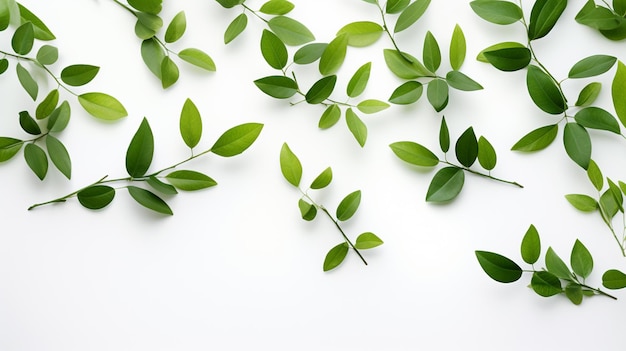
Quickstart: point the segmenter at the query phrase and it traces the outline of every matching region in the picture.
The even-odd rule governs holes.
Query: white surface
[[[541,298],[525,287],[530,276],[510,285],[495,283],[480,270],[473,250],[497,251],[521,263],[518,246],[529,224],[537,225],[545,249],[550,245],[566,260],[576,237],[583,241],[595,257],[595,269],[589,284],[600,286],[602,272],[611,268],[626,269],[625,262],[599,216],[578,214],[562,197],[568,193],[592,193],[584,172],[566,157],[560,138],[544,152],[528,155],[507,151],[526,132],[556,120],[535,108],[526,92],[524,72],[502,73],[473,59],[482,48],[500,41],[524,41],[522,26],[500,27],[486,23],[472,13],[467,1],[434,1],[418,25],[396,37],[404,49],[420,57],[425,31],[432,30],[444,52],[442,71],[447,67],[447,48],[454,24],[460,23],[468,41],[468,55],[463,71],[483,84],[486,90],[469,93],[453,91],[445,115],[454,138],[471,125],[494,144],[500,159],[493,175],[523,183],[524,190],[468,175],[460,198],[445,207],[423,202],[433,172],[421,172],[398,161],[387,146],[394,141],[412,140],[437,150],[437,132],[441,114],[436,114],[424,99],[411,107],[394,107],[374,116],[362,116],[371,131],[366,147],[361,150],[342,122],[326,132],[316,128],[322,108],[274,100],[260,93],[251,81],[276,72],[263,62],[258,43],[263,25],[252,17],[244,35],[224,47],[221,33],[240,10],[225,10],[214,1],[166,1],[163,16],[167,23],[178,10],[186,10],[189,27],[184,39],[170,47],[177,51],[189,46],[205,49],[216,61],[219,71],[208,75],[181,63],[181,80],[165,92],[142,63],[132,18],[110,1],[23,1],[25,5],[43,18],[56,35],[61,56],[56,71],[69,64],[86,63],[102,66],[97,79],[77,92],[102,91],[120,98],[131,115],[117,124],[102,123],[87,115],[68,93],[74,113],[69,128],[60,136],[72,154],[74,168],[71,182],[54,169],[42,183],[30,172],[21,156],[0,165],[2,229],[0,233],[0,350],[437,350],[622,349],[626,294],[617,291],[618,301],[596,296],[575,307],[565,297]],[[208,148],[219,134],[235,124],[254,121],[266,124],[256,144],[242,155],[231,159],[207,156],[187,166],[215,177],[220,186],[197,193],[182,193],[168,200],[176,215],[166,219],[137,206],[124,191],[102,212],[83,209],[76,201],[25,211],[29,205],[64,195],[107,175],[123,177],[125,150],[143,115],[148,117],[156,137],[154,170],[184,159],[189,154],[178,133],[178,117],[185,98],[193,99],[204,117],[205,132],[199,149]],[[281,176],[277,158],[283,142],[287,142],[303,162],[305,185],[327,166],[332,166],[336,177],[331,187],[313,195],[332,210],[343,196],[356,189],[363,190],[362,207],[345,228],[352,238],[364,231],[376,232],[386,244],[365,254],[370,266],[364,266],[353,253],[334,272],[322,273],[324,253],[342,239],[329,221],[321,217],[312,223],[301,221],[297,207],[298,193]],[[591,54],[606,53],[623,58],[624,43],[612,43],[572,20],[581,5],[572,1],[553,33],[535,44],[539,56],[557,77],[565,77],[571,64]],[[359,20],[380,21],[375,7],[358,0],[297,1],[292,16],[309,26],[320,41],[328,41],[342,25]],[[351,49],[340,73],[340,92],[353,72],[364,62],[373,61],[372,79],[364,97],[386,99],[400,82],[390,75],[382,59],[382,49],[391,45],[385,36],[373,48]],[[17,112],[36,109],[11,72],[1,77],[0,135],[21,137]],[[607,176],[619,179],[625,174],[623,139],[592,131],[595,158]],[[612,111],[608,87],[614,70],[600,78],[605,83],[600,105]],[[566,82],[573,100],[582,82]],[[8,48],[8,32],[2,32],[2,46]],[[249,0],[250,7],[259,8],[261,1]],[[316,77],[297,67],[302,77]]]

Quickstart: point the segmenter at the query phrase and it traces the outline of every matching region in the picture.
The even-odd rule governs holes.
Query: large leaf
[[[553,114],[561,114],[567,109],[567,105],[559,87],[555,81],[546,73],[540,68],[533,65],[529,65],[527,73],[527,89],[533,101],[539,108],[548,113]]]
[[[613,103],[616,113],[622,124],[622,125],[626,126],[626,65],[620,61],[618,63],[618,67],[612,82],[612,97]]]
[[[549,272],[562,279],[572,279],[572,274],[569,269],[565,263],[556,253],[550,246],[546,253],[545,260],[546,268]]]
[[[352,217],[355,214],[359,207],[361,199],[361,192],[362,191],[358,190],[351,193],[344,197],[340,203],[337,208],[336,213],[337,220],[342,221],[346,221]]]
[[[593,259],[590,253],[586,247],[577,239],[572,249],[571,258],[571,266],[574,272],[581,277],[586,278],[590,275],[593,269]]]
[[[591,140],[589,134],[585,128],[577,123],[573,122],[565,124],[563,139],[565,149],[570,158],[580,166],[586,170],[589,164],[591,156],[592,148]]]
[[[276,16],[269,20],[268,24],[271,30],[286,44],[295,46],[304,44],[315,40],[315,37],[306,26],[295,20],[289,17],[283,16]]]
[[[319,104],[325,101],[332,93],[335,87],[337,80],[337,75],[331,75],[322,78],[315,82],[307,92],[305,96],[306,101],[310,104]]]
[[[459,70],[463,64],[466,56],[466,40],[463,32],[460,26],[457,24],[454,28],[450,45],[449,55],[451,66],[454,70]]]
[[[576,113],[575,118],[576,122],[584,127],[589,128],[609,131],[620,135],[620,127],[618,122],[614,116],[607,111],[597,107],[588,107],[583,109],[582,109]]]
[[[208,176],[202,173],[196,171],[186,170],[180,170],[169,173],[166,177],[167,181],[172,185],[178,189],[185,191],[194,191],[208,188],[217,185],[217,182]]]
[[[537,230],[534,225],[530,225],[523,238],[521,245],[521,256],[525,262],[532,265],[538,261],[541,251],[541,246],[539,234]]]
[[[537,0],[533,6],[531,13],[529,26],[528,29],[528,36],[530,40],[533,40],[541,38],[548,34],[553,28],[567,6],[567,0]]]
[[[165,56],[165,52],[163,48],[156,39],[151,37],[151,38],[142,41],[141,48],[141,55],[143,60],[146,65],[155,76],[161,79],[161,64]]]
[[[35,38],[34,33],[34,25],[30,22],[26,22],[17,28],[14,33],[11,42],[12,47],[15,52],[19,55],[26,55],[32,50],[34,43]]]
[[[284,143],[281,149],[280,156],[280,164],[281,172],[286,180],[295,187],[299,186],[302,176],[302,167],[301,163],[295,154],[291,150],[287,144],[288,143]]]
[[[66,148],[63,143],[52,135],[47,135],[46,140],[46,146],[50,159],[59,171],[69,179],[71,179],[71,172],[72,168],[70,156]]]
[[[344,260],[347,254],[349,247],[347,243],[343,242],[343,243],[339,244],[331,249],[327,254],[324,261],[323,268],[325,272],[333,269],[340,265]]]
[[[503,283],[509,283],[514,282],[520,279],[522,274],[522,268],[513,261],[506,257],[496,253],[485,251],[475,251],[475,254],[480,265],[487,275],[496,281]]]
[[[423,62],[427,69],[434,72],[438,69],[441,63],[441,53],[440,48],[436,39],[432,33],[428,31],[425,38],[424,42],[423,53]]]
[[[133,199],[141,205],[149,209],[162,214],[167,215],[173,215],[172,211],[165,201],[155,194],[145,189],[133,186],[128,186],[127,188],[129,193]]]
[[[263,128],[263,124],[257,123],[246,123],[231,128],[222,134],[216,141],[211,148],[211,152],[222,157],[231,157],[240,154],[250,147],[257,139]]]
[[[154,150],[154,140],[152,131],[146,118],[144,118],[132,139],[127,150],[126,157],[126,168],[128,173],[131,177],[138,178],[144,176],[149,168],[152,162]]]
[[[327,46],[322,54],[319,63],[319,70],[321,74],[326,76],[334,73],[340,68],[344,61],[347,53],[348,38],[348,34],[341,34],[332,40]]]
[[[484,54],[485,52],[494,51],[507,48],[526,48],[526,46],[518,42],[501,42],[492,45],[484,49],[477,55],[476,59],[480,62],[489,63],[487,59]]]
[[[435,167],[439,162],[438,157],[431,151],[418,143],[406,141],[392,143],[390,146],[395,155],[402,160],[413,165],[425,167]]]
[[[190,148],[194,148],[199,142],[201,138],[203,126],[201,116],[195,104],[189,99],[187,99],[182,107],[179,123],[179,127],[182,138],[186,145]]]
[[[380,38],[384,31],[383,27],[376,23],[369,21],[362,21],[358,22],[353,22],[346,25],[337,32],[337,36],[346,35],[347,37],[347,45],[355,47],[365,47],[373,44]]]
[[[20,64],[19,62],[16,66],[16,71],[18,79],[21,85],[24,89],[34,101],[37,99],[39,88],[37,82],[33,78],[29,71]]]
[[[80,65],[74,65],[68,66],[63,69],[61,73],[61,79],[67,84],[73,86],[81,86],[86,84],[90,82],[96,76],[99,71],[99,67],[90,65],[78,64]]]
[[[485,20],[494,24],[505,25],[511,24],[521,20],[523,15],[522,10],[517,4],[508,1],[490,0],[477,0],[469,2],[473,11],[479,16]]]
[[[359,144],[362,148],[365,144],[367,139],[368,131],[366,126],[364,123],[352,109],[351,107],[346,110],[346,121],[348,128]]]
[[[577,62],[570,70],[568,74],[568,78],[584,78],[596,76],[604,73],[611,69],[615,65],[617,58],[613,56],[603,55],[594,55],[583,59]]]
[[[469,127],[459,138],[456,143],[455,148],[455,153],[458,161],[464,166],[469,168],[476,161],[478,154],[478,142],[475,134],[472,127]]]
[[[403,10],[400,14],[397,20],[396,24],[394,28],[394,33],[397,33],[407,29],[413,25],[425,12],[430,4],[430,0],[416,0]]]
[[[414,103],[419,100],[423,93],[423,86],[420,82],[414,81],[407,81],[395,89],[389,99],[389,102],[396,104],[402,105],[406,105]]]
[[[292,79],[288,77],[282,76],[269,76],[258,79],[254,81],[255,85],[263,92],[268,95],[275,98],[282,99],[286,99],[291,97],[296,94],[298,90],[298,86],[296,82]]]
[[[461,192],[464,182],[464,173],[462,169],[455,167],[445,167],[438,171],[433,178],[428,189],[426,197],[426,202],[445,202],[453,200]]]
[[[580,211],[587,212],[593,212],[597,210],[599,205],[595,199],[587,195],[579,194],[567,194],[565,196],[567,201],[573,206]]]
[[[517,151],[530,152],[534,151],[538,151],[544,149],[552,143],[555,139],[557,135],[558,131],[558,123],[553,125],[549,125],[535,129],[524,136],[512,147],[512,150]]]
[[[109,186],[103,185],[93,185],[81,190],[77,193],[77,197],[80,204],[87,209],[96,210],[102,209],[112,202],[115,196],[115,189]]]
[[[278,70],[282,70],[286,66],[288,59],[288,53],[284,43],[273,33],[267,30],[263,30],[260,46],[262,55],[267,63],[273,68]]]
[[[107,120],[116,120],[127,116],[128,114],[125,108],[118,100],[111,96],[103,93],[93,92],[89,93],[85,93],[78,96],[79,103],[88,113],[97,118]]]
[[[446,83],[453,88],[464,91],[472,91],[484,89],[480,84],[469,77],[460,71],[456,71],[452,70],[454,71],[449,71],[446,75]]]
[[[44,179],[47,173],[48,169],[48,160],[47,156],[45,152],[42,148],[37,145],[33,143],[30,143],[25,146],[24,151],[24,155],[26,163],[33,172],[40,180]]]

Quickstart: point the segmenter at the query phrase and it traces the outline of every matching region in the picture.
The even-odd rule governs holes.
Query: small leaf
[[[193,191],[200,190],[215,186],[217,185],[217,182],[208,176],[202,173],[194,171],[188,170],[179,170],[170,173],[165,177],[169,183],[175,187],[180,190],[187,191]]]
[[[346,221],[350,219],[357,211],[360,204],[361,198],[361,191],[357,190],[347,195],[340,203],[337,208],[336,213],[337,220],[342,221]]]
[[[570,158],[585,170],[588,168],[589,162],[591,157],[592,147],[591,141],[587,130],[582,126],[574,122],[570,122],[565,125],[563,139],[565,149]]]
[[[301,198],[298,203],[299,208],[301,213],[301,217],[306,221],[310,221],[314,220],[317,214],[317,208],[313,205]]]
[[[533,6],[531,13],[529,26],[528,29],[528,38],[531,40],[535,40],[543,37],[551,31],[567,6],[567,0],[537,0]]]
[[[395,89],[390,98],[389,97],[389,102],[400,105],[406,105],[414,103],[419,100],[423,93],[423,86],[420,82],[414,81],[407,81]]]
[[[7,71],[7,70],[9,66],[9,62],[6,58],[2,58],[1,60],[0,58],[0,74],[2,74]]]
[[[598,209],[598,205],[597,201],[593,198],[587,195],[579,194],[569,194],[565,196],[568,202],[573,206],[580,211],[587,212],[593,212]]]
[[[20,55],[26,55],[32,50],[34,43],[35,38],[34,35],[34,25],[30,22],[26,22],[18,27],[15,31],[12,38],[11,43],[13,49],[16,54]]]
[[[290,12],[294,9],[295,5],[287,0],[270,0],[263,4],[259,10],[261,12],[270,15],[284,15]]]
[[[495,150],[489,141],[485,138],[481,136],[478,141],[478,160],[480,164],[484,169],[489,171],[496,167],[497,160],[497,156]]]
[[[410,0],[390,0],[386,2],[385,12],[388,14],[395,14],[400,13],[410,4]]]
[[[604,178],[602,173],[599,167],[595,161],[591,160],[590,159],[589,165],[587,169],[587,174],[589,179],[596,189],[597,191],[601,191],[603,187],[604,182]]]
[[[414,142],[404,141],[402,142],[396,142],[391,144],[390,146],[395,155],[403,161],[413,165],[425,167],[433,167],[439,164],[439,160],[437,156],[428,149],[421,145]]]
[[[21,111],[19,114],[19,122],[22,129],[27,133],[33,135],[39,135],[42,133],[41,129],[34,118],[26,111]]]
[[[118,100],[111,96],[103,93],[94,92],[90,93],[86,93],[78,96],[79,103],[88,113],[97,118],[107,120],[116,120],[127,116],[128,114],[125,108]]]
[[[115,196],[115,189],[109,186],[103,185],[93,185],[81,190],[77,193],[77,197],[80,204],[84,207],[88,209],[94,210],[98,210],[103,208],[110,204],[113,200]]]
[[[178,194],[178,192],[175,187],[169,184],[163,182],[154,176],[150,176],[146,181],[152,188],[164,194],[169,195],[174,195]]]
[[[577,239],[573,247],[571,255],[571,265],[573,272],[583,278],[587,278],[591,273],[593,269],[593,259],[591,254],[585,246]]]
[[[177,82],[179,78],[179,70],[176,64],[169,56],[165,56],[161,63],[161,74],[162,88],[164,89],[168,88]]]
[[[173,43],[179,40],[185,33],[187,24],[186,20],[186,16],[184,11],[179,11],[181,12],[177,13],[168,26],[165,34],[164,39],[166,43]]]
[[[361,147],[365,145],[367,138],[368,131],[366,126],[363,122],[358,116],[351,108],[346,109],[346,122],[349,129]]]
[[[412,26],[425,12],[430,4],[430,0],[416,0],[404,9],[400,14],[394,28],[394,33],[398,33]]]
[[[527,73],[527,85],[528,91],[534,103],[542,110],[550,114],[561,114],[567,109],[567,105],[561,92],[560,89],[550,76],[537,66],[529,65]]]
[[[446,80],[449,85],[454,88],[459,90],[466,91],[472,91],[484,89],[481,85],[466,75],[459,71],[449,71],[446,76]]]
[[[546,271],[539,271],[533,273],[531,280],[531,286],[534,291],[539,295],[543,297],[548,297],[556,295],[563,292],[562,286],[560,281],[558,277],[551,273]]]
[[[449,129],[448,127],[444,116],[442,119],[439,132],[439,143],[441,150],[445,153],[449,152],[450,142],[450,138]]]
[[[319,63],[319,72],[325,76],[336,73],[343,63],[345,59],[347,51],[348,39],[347,34],[341,34],[331,41],[327,46],[321,56]]]
[[[356,249],[361,250],[374,248],[383,244],[383,241],[379,237],[374,234],[370,232],[366,232],[359,235],[356,240],[355,245]]]
[[[289,17],[283,16],[276,16],[269,20],[268,24],[271,30],[286,44],[295,46],[304,44],[315,40],[315,37],[306,26],[295,20]]]
[[[152,131],[146,118],[144,117],[138,129],[134,135],[130,143],[126,153],[126,170],[131,177],[138,178],[144,176],[149,168],[153,159],[154,147],[154,140]]]
[[[335,125],[339,120],[341,116],[341,111],[337,104],[332,104],[327,107],[321,117],[317,126],[321,129],[326,129],[331,127]]]
[[[50,158],[52,162],[61,173],[65,175],[69,179],[71,179],[71,172],[72,168],[71,163],[71,159],[69,154],[63,143],[59,140],[51,135],[47,135],[46,140],[46,147]]]
[[[358,110],[362,112],[362,113],[371,114],[379,112],[389,108],[389,104],[385,103],[385,102],[374,99],[367,99],[369,100],[364,100],[357,104],[357,106]]]
[[[38,120],[46,118],[51,115],[56,108],[58,103],[59,97],[59,93],[58,89],[54,89],[45,97],[37,107],[35,115]]]
[[[240,4],[244,3],[245,0],[216,0],[219,4],[226,8],[231,8]]]
[[[323,268],[324,272],[330,271],[338,266],[342,263],[346,256],[348,252],[349,248],[347,243],[344,242],[332,248],[327,254],[324,261]]]
[[[156,39],[151,37],[151,38],[142,41],[141,48],[141,55],[144,62],[153,74],[161,80],[161,64],[165,56],[165,52],[163,48]]]
[[[602,277],[603,286],[607,288],[612,290],[621,289],[626,287],[626,275],[618,270],[612,269],[605,272]]]
[[[451,41],[449,54],[450,58],[451,67],[455,70],[459,70],[464,62],[466,55],[466,40],[463,32],[460,26],[457,24],[454,29]]]
[[[434,72],[438,69],[441,63],[441,53],[440,48],[433,34],[428,30],[424,41],[423,54],[423,62],[427,69]]]
[[[582,303],[583,297],[583,292],[582,287],[580,284],[572,283],[568,283],[565,288],[565,294],[571,302],[575,304],[575,305],[579,305]]]
[[[475,254],[481,267],[487,275],[497,282],[506,283],[511,283],[520,279],[522,274],[522,268],[513,261],[506,257],[496,253],[484,251],[475,251]]]
[[[352,98],[359,96],[363,93],[368,83],[370,75],[371,69],[371,62],[368,62],[360,67],[355,73],[350,80],[347,86],[347,95]]]
[[[593,55],[581,60],[574,65],[570,70],[568,74],[568,78],[584,78],[596,76],[604,73],[611,69],[615,65],[617,58],[612,56],[604,55]]]
[[[305,95],[306,101],[310,104],[319,104],[326,100],[332,93],[335,87],[337,79],[337,75],[330,75],[322,78],[315,82]]]
[[[200,141],[202,134],[202,121],[200,113],[194,103],[189,99],[187,99],[184,104],[181,112],[179,126],[180,132],[184,142],[190,148],[194,148]]]
[[[236,17],[229,25],[226,30],[224,34],[224,44],[228,44],[236,38],[246,29],[248,22],[248,18],[246,13],[242,13]]]
[[[331,182],[333,177],[332,170],[329,166],[321,173],[317,176],[310,186],[311,189],[315,189],[315,190],[324,188],[328,186]]]
[[[421,77],[432,76],[435,74],[430,72],[421,62],[414,57],[406,53],[401,53],[395,50],[389,49],[384,49],[384,58],[387,65],[391,72],[398,77],[404,79],[416,79]]]
[[[298,187],[300,183],[302,175],[302,166],[299,160],[286,143],[284,143],[281,149],[280,156],[280,163],[281,171],[285,179],[291,184],[296,187]]]
[[[545,260],[546,268],[549,272],[562,279],[571,280],[572,278],[572,274],[567,266],[564,262],[556,253],[550,246],[546,253]]]
[[[145,189],[133,186],[128,186],[127,188],[129,193],[133,199],[143,206],[149,209],[162,214],[167,215],[173,215],[172,211],[165,201],[155,194]]]
[[[267,30],[263,30],[261,38],[261,51],[264,58],[267,63],[273,68],[278,70],[282,70],[286,66],[288,59],[288,55],[287,50],[284,43],[273,33]]]
[[[525,47],[506,47],[504,48],[496,49],[482,52],[482,53],[486,60],[499,70],[508,72],[520,70],[529,66],[531,58],[531,53],[529,49]]]
[[[20,24],[31,22],[34,27],[34,35],[36,39],[44,41],[48,41],[56,39],[54,35],[44,23],[34,14],[22,5],[23,4],[18,3],[17,5],[19,9],[20,20]]]
[[[541,150],[545,148],[551,144],[555,139],[557,135],[558,129],[558,125],[554,124],[538,128],[534,130],[527,134],[518,141],[512,148],[512,150],[517,151],[529,152]]]
[[[455,153],[458,161],[464,166],[469,168],[476,161],[478,154],[478,142],[475,134],[472,127],[469,127],[459,138],[456,143],[455,148]]]
[[[36,58],[39,63],[43,65],[51,65],[57,62],[58,58],[58,50],[56,47],[49,45],[43,45],[37,52]]]
[[[178,53],[179,58],[195,66],[211,72],[216,71],[216,66],[214,62],[210,56],[201,50],[194,48],[188,48],[183,50]]]
[[[303,46],[296,51],[294,55],[294,63],[304,65],[312,63],[320,59],[323,53],[326,49],[328,45],[327,43],[312,43]]]
[[[254,81],[254,83],[261,91],[270,96],[279,99],[286,99],[291,97],[297,93],[298,89],[297,83],[292,79],[288,77],[282,76],[269,76],[267,77],[261,78]]]
[[[242,153],[250,147],[256,140],[260,134],[263,128],[263,124],[257,123],[246,123],[230,128],[220,136],[211,148],[211,152],[222,157],[230,157],[238,155]]]
[[[10,24],[11,16],[11,10],[8,1],[4,0],[0,1],[0,31],[5,31],[3,30],[7,29]]]
[[[583,107],[588,106],[594,103],[599,95],[601,90],[602,84],[598,82],[592,82],[587,85],[582,89],[576,102],[574,106]]]
[[[450,201],[457,197],[462,189],[464,182],[464,173],[462,169],[455,167],[445,167],[438,171],[433,178],[428,189],[426,197],[426,202],[445,202]]]
[[[20,83],[24,89],[34,101],[37,99],[38,91],[38,85],[31,75],[27,69],[23,67],[19,62],[16,67],[17,76]]]
[[[447,83],[445,80],[437,78],[428,83],[427,92],[427,97],[430,103],[437,112],[440,112],[447,106],[449,97],[449,88]]]
[[[612,82],[612,94],[611,92],[614,107],[617,115],[622,125],[626,126],[626,65],[619,60],[618,65],[614,78]]]
[[[346,25],[339,30],[336,35],[338,37],[345,34],[348,40],[347,45],[355,47],[365,47],[374,44],[382,35],[384,31],[383,27],[376,23],[368,21],[361,21],[359,22],[353,22]]]
[[[30,143],[25,146],[24,150],[24,154],[25,160],[29,167],[41,181],[44,179],[47,173],[48,169],[48,160],[47,156],[45,152],[42,148],[37,145],[33,143]]]
[[[534,225],[530,225],[523,238],[521,245],[521,256],[525,262],[532,265],[538,261],[541,251],[541,247],[539,234],[537,230]]]
[[[24,143],[23,141],[18,139],[6,137],[0,137],[0,162],[5,162],[14,157],[21,148]]]
[[[620,135],[620,127],[618,122],[614,116],[605,110],[597,107],[588,107],[583,109],[582,109],[576,113],[575,118],[576,122],[584,127],[589,128],[609,131]]]
[[[517,4],[507,1],[481,0],[470,1],[470,5],[473,11],[479,16],[485,20],[492,23],[502,25],[508,25],[516,22],[522,19],[523,13],[521,8]]]
[[[49,132],[58,132],[62,131],[66,128],[69,123],[71,115],[71,109],[69,104],[67,101],[63,101],[49,116],[47,128],[48,128]]]
[[[496,44],[495,44],[488,47],[482,50],[476,57],[477,61],[486,63],[490,63],[490,62],[486,57],[484,54],[485,52],[494,51],[507,48],[526,48],[526,46],[518,42],[501,42]],[[485,0],[488,1],[493,1],[491,0]]]

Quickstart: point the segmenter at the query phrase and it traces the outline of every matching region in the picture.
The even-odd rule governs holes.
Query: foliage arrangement
[[[576,21],[581,24],[588,26],[599,31],[602,35],[611,40],[621,40],[626,39],[626,1],[622,0],[613,0],[611,5],[606,1],[602,1],[606,7],[596,4],[594,0],[588,0],[576,16]]]
[[[351,248],[366,266],[367,262],[359,250],[370,249],[382,245],[383,241],[373,233],[367,232],[360,234],[354,243],[351,241],[342,228],[340,223],[348,220],[354,216],[360,206],[361,198],[361,191],[357,190],[352,192],[343,198],[337,207],[334,218],[327,208],[317,203],[309,194],[309,190],[318,190],[323,189],[330,185],[333,176],[332,169],[329,167],[322,171],[312,182],[307,190],[300,188],[303,170],[302,165],[298,157],[294,154],[285,142],[281,148],[280,157],[280,165],[281,171],[284,177],[289,183],[300,191],[301,195],[298,204],[302,218],[307,221],[311,221],[316,218],[318,211],[323,212],[334,224],[342,236],[344,241],[331,248],[326,255],[323,265],[323,270],[328,271],[338,267],[344,260]]]

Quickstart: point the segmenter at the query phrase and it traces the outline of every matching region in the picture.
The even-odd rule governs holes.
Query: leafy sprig
[[[587,0],[585,4],[577,14],[575,19],[579,23],[590,27],[597,30],[608,39],[616,41],[626,39],[626,0],[613,0],[612,5],[603,0],[602,3],[606,6],[597,5],[594,0]]]

